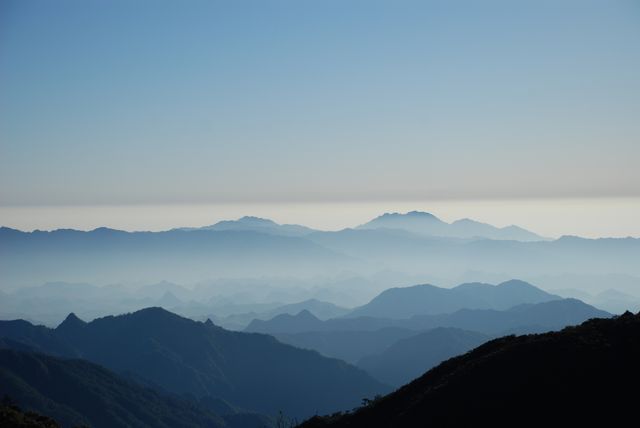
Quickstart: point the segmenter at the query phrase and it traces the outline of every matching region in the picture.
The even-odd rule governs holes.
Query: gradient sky
[[[640,1],[345,1],[89,1],[0,1],[0,203],[1,207],[154,204],[387,202],[400,201],[640,197]]]

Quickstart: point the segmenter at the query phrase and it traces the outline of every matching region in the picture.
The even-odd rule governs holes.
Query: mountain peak
[[[393,218],[400,218],[427,219],[441,221],[436,216],[432,214],[427,212],[417,211],[414,210],[403,214],[404,213],[393,212],[395,213],[385,213],[376,219]]]
[[[200,229],[220,231],[252,231],[277,235],[288,236],[303,236],[314,231],[306,226],[291,224],[280,224],[270,219],[253,216],[244,216],[236,220],[226,220],[220,221],[210,226],[206,226]]]
[[[437,217],[436,216],[432,214],[427,212],[417,211],[412,211],[408,212],[404,215],[411,217],[417,217],[428,218],[437,219]]]
[[[55,330],[62,331],[68,331],[73,330],[84,327],[86,323],[75,315],[72,311],[65,319],[62,323],[61,322]]]
[[[531,289],[539,289],[528,282],[517,279],[510,279],[512,280],[505,281],[497,285],[496,287],[510,288]]]
[[[144,317],[151,316],[178,316],[173,313],[161,307],[153,306],[154,307],[149,307],[138,310],[129,315],[144,316]]]
[[[237,220],[237,222],[246,223],[256,224],[269,225],[278,225],[277,223],[270,219],[263,218],[254,216],[243,216]]]
[[[298,314],[294,316],[299,319],[310,320],[319,321],[319,319],[311,312],[307,309],[302,309]]]

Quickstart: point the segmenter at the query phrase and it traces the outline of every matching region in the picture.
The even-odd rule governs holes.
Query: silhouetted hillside
[[[60,426],[56,421],[51,418],[29,411],[25,411],[13,404],[4,403],[0,403],[0,426],[8,428],[59,428]]]
[[[228,427],[227,423],[220,417],[200,407],[186,401],[165,397],[150,389],[144,388],[122,379],[108,370],[83,360],[66,360],[40,354],[0,348],[0,394],[9,396],[23,408],[33,410],[53,418],[64,426],[86,425],[99,428],[128,427]]]
[[[195,396],[220,398],[250,410],[274,415],[281,410],[290,416],[301,417],[320,412],[328,412],[355,406],[362,397],[369,397],[388,389],[363,371],[338,360],[326,358],[313,351],[301,350],[279,342],[271,336],[227,331],[210,323],[199,323],[176,315],[159,308],[149,308],[131,314],[101,318],[86,324],[72,314],[55,330],[50,330],[45,339],[69,344],[74,350],[73,356],[81,357],[120,373],[126,373],[138,380],[145,380],[166,390],[180,394],[187,393]],[[42,350],[46,341],[37,341],[38,336],[26,334],[14,335],[10,324],[0,321],[0,334],[13,340],[26,336]],[[33,331],[40,331],[40,327],[31,326]],[[332,391],[337,384],[340,389]]]
[[[635,391],[640,380],[640,316],[627,313],[617,318],[590,320],[579,326],[566,328],[560,332],[515,337],[509,336],[489,342],[464,355],[448,360],[397,391],[380,399],[352,414],[330,417],[316,417],[304,423],[303,427],[375,427],[516,426],[610,426],[627,424],[637,417],[637,397]]]
[[[445,360],[463,353],[489,340],[489,336],[479,333],[452,328],[445,328],[441,327],[399,340],[379,354],[369,356],[361,359],[357,364],[377,379],[383,382],[396,387],[408,382]]]
[[[560,298],[545,292],[523,281],[511,280],[495,286],[489,284],[475,283],[463,284],[450,289],[437,287],[432,285],[418,285],[410,287],[392,288],[381,293],[367,304],[353,310],[348,316],[367,316],[383,318],[409,318],[415,315],[451,313],[461,309],[492,309],[503,310],[524,303],[539,303]]]

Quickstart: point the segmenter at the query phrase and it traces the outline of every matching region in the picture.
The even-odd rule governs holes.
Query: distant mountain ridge
[[[409,318],[416,315],[425,315],[445,313],[451,313],[461,309],[490,309],[503,310],[524,303],[539,303],[547,301],[560,299],[560,297],[546,292],[526,282],[517,280],[511,280],[496,285],[477,283],[462,284],[451,289],[437,287],[429,284],[398,288],[391,288],[381,293],[365,305],[355,309],[346,316],[352,317],[363,316],[398,319]]]
[[[442,221],[431,213],[416,211],[412,211],[405,214],[397,213],[386,213],[356,228],[363,229],[377,229],[381,228],[400,229],[419,234],[437,236],[459,238],[480,238],[500,240],[533,241],[546,240],[542,237],[521,227],[513,225],[501,228],[466,218],[449,223]]]
[[[585,239],[568,237],[547,241],[523,241],[437,236],[388,227],[347,229],[334,232],[315,231],[301,236],[289,236],[275,232],[248,230],[246,226],[232,230],[175,230],[163,232],[127,232],[101,228],[90,231],[65,230],[24,232],[0,227],[0,270],[3,274],[2,289],[19,286],[36,286],[49,282],[104,284],[173,282],[179,284],[192,284],[208,280],[248,278],[280,277],[309,279],[321,276],[337,277],[346,271],[358,276],[371,276],[381,272],[397,272],[399,277],[423,278],[425,282],[440,280],[449,282],[461,277],[472,278],[470,272],[481,273],[477,278],[532,278],[582,274],[590,277],[612,273],[640,278],[640,239]],[[553,288],[580,288],[579,281],[575,279]],[[5,313],[22,313],[10,308]],[[180,300],[181,295],[171,292]]]
[[[491,335],[496,335],[509,332],[516,333],[542,332],[559,329],[582,322],[593,317],[611,317],[610,313],[598,309],[576,299],[559,299],[533,304],[521,304],[505,310],[483,309],[461,309],[453,313],[416,315],[406,319],[395,319],[366,316],[337,318],[324,321],[310,318],[307,314],[301,315],[300,323],[297,316],[280,316],[271,321],[253,321],[244,331],[276,335],[283,334],[294,334],[310,332],[353,331],[373,331],[390,327],[421,331],[442,327],[450,327],[479,332]]]
[[[229,230],[252,231],[278,235],[291,236],[303,236],[315,231],[315,230],[305,226],[293,224],[279,224],[269,219],[251,216],[244,216],[237,220],[223,220],[212,225],[196,228],[181,228],[181,230],[207,230],[220,231]]]

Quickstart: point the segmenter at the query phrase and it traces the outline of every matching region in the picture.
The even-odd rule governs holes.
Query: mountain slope
[[[17,406],[12,404],[0,403],[0,426],[14,428],[59,428],[60,426],[56,421],[48,417],[29,411],[24,411]]]
[[[468,351],[489,340],[489,336],[480,333],[452,328],[446,328],[440,327],[397,341],[381,353],[363,358],[356,364],[381,381],[396,387],[408,382],[445,360]]]
[[[217,327],[211,323],[199,323],[176,315],[159,308],[149,308],[131,314],[105,317],[86,323],[71,315],[49,335],[54,339],[70,345],[78,356],[120,373],[128,373],[174,393],[220,398],[259,413],[274,414],[281,410],[289,416],[300,417],[322,411],[326,412],[353,407],[364,397],[371,396],[388,389],[363,371],[338,360],[325,358],[314,352],[298,349],[281,343],[267,335],[232,332]],[[18,340],[4,324],[0,321],[0,332],[11,339]],[[328,394],[329,390],[337,383],[340,388],[339,392]]]
[[[612,426],[626,423],[636,417],[637,398],[634,391],[640,380],[640,316],[627,313],[617,318],[589,320],[580,326],[568,328],[560,332],[516,337],[509,336],[489,342],[462,356],[450,359],[397,391],[352,414],[324,418],[316,417],[304,423],[302,427],[391,427],[496,426],[592,426],[599,425]]]
[[[293,333],[278,333],[273,335],[280,341],[304,349],[311,349],[317,351],[323,355],[334,358],[338,358],[354,364],[363,357],[381,352],[394,343],[399,340],[415,335],[416,331],[403,328],[389,327],[371,331],[313,331]]]
[[[223,419],[208,411],[185,401],[162,396],[150,389],[144,388],[122,379],[108,370],[83,360],[66,360],[40,354],[0,348],[0,394],[7,395],[24,407],[52,417],[64,426],[87,424],[95,428],[128,427],[224,427],[228,426]]]

